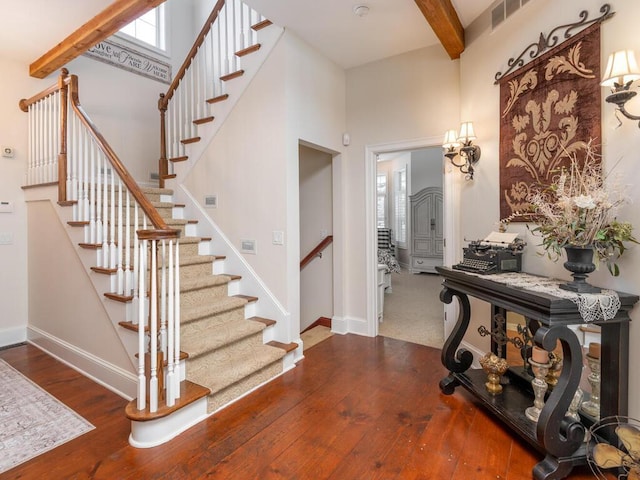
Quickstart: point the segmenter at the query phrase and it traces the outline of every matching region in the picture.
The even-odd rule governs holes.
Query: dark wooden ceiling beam
[[[37,78],[43,78],[56,71],[101,41],[115,33],[121,28],[141,15],[164,2],[166,0],[115,0],[112,4],[75,31],[60,43],[54,47],[30,65],[30,75]]]
[[[414,0],[430,25],[451,59],[458,59],[465,48],[464,29],[454,8],[450,0]]]

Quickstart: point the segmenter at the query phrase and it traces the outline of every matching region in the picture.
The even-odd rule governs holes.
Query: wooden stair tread
[[[183,145],[195,143],[200,141],[201,139],[201,137],[194,137],[190,138],[184,139],[180,141]]]
[[[77,204],[77,201],[75,200],[67,200],[63,201],[57,201],[58,205],[63,206],[72,206]]]
[[[78,244],[81,248],[90,249],[98,249],[102,248],[102,244],[95,243],[82,243],[82,242]]]
[[[171,179],[176,178],[176,174],[165,174],[167,175],[162,175],[162,179]]]
[[[180,383],[180,396],[176,401],[174,406],[170,407],[163,405],[159,405],[156,412],[149,412],[149,406],[144,410],[137,410],[137,400],[135,399],[128,403],[125,409],[126,416],[129,420],[143,422],[165,417],[174,412],[192,403],[205,397],[211,393],[211,390],[195,383],[186,380]]]
[[[258,43],[240,50],[235,53],[236,56],[241,57],[257,51],[261,48],[261,44]]]
[[[207,100],[205,101],[210,104],[216,103],[227,100],[229,97],[229,95],[227,94],[222,94],[224,95],[220,95]]]
[[[233,281],[242,279],[242,277],[241,275],[231,274],[223,273],[223,275],[227,276]]]
[[[110,299],[123,303],[127,303],[133,300],[133,296],[129,295],[123,295],[109,292],[105,292],[104,296]]]
[[[293,351],[297,348],[298,348],[298,344],[294,342],[292,342],[287,344],[276,341],[271,341],[266,344],[273,347],[278,348],[285,350],[286,353]]]
[[[250,296],[238,294],[239,295],[233,295],[233,297],[243,299],[247,301],[249,303],[257,302],[259,298],[254,296]]]
[[[168,159],[168,161],[175,163],[182,162],[188,160],[189,157],[187,156],[178,156],[180,157],[176,157]]]
[[[139,325],[141,324],[134,324],[130,321],[121,321],[117,323],[122,327],[126,329],[137,333],[139,330]],[[145,326],[143,331],[148,332],[149,331],[149,327]],[[137,358],[137,353],[136,356]]]
[[[239,77],[245,74],[244,70],[241,69],[234,72],[229,73],[220,77],[220,80],[225,81],[225,82]]]
[[[211,116],[202,118],[198,119],[192,121],[195,125],[199,125],[212,122],[212,120],[213,122],[215,117],[214,116]]]
[[[249,320],[257,322],[262,323],[267,327],[269,327],[278,323],[274,320],[261,317],[252,317],[247,320]]]
[[[116,273],[117,272],[117,268],[96,267],[95,266],[90,268],[95,273],[111,275]]]
[[[257,31],[272,25],[272,21],[266,19],[253,25],[250,27],[255,31]]]
[[[88,221],[69,221],[66,223],[70,226],[75,227],[81,227],[88,226],[90,222]]]

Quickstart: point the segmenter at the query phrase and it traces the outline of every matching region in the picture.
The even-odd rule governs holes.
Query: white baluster
[[[139,266],[142,260],[140,254],[139,246],[140,242],[137,233],[134,236],[134,261],[133,296],[132,304],[134,307],[134,312],[139,312],[138,304],[143,303],[139,298],[138,280],[141,272]],[[139,227],[139,213],[137,201],[134,205],[134,223],[136,232]],[[142,316],[133,317],[132,321],[134,324],[143,323]]]
[[[72,172],[71,163],[70,142],[69,140],[72,136],[73,112],[70,101],[68,98],[67,103],[67,110],[68,114],[67,127],[67,150],[66,187],[66,200],[71,199],[72,183],[71,176]]]
[[[157,241],[152,239],[151,244],[150,255],[151,259],[150,278],[149,308],[150,313],[149,317],[150,347],[150,393],[150,412],[156,412],[158,408],[158,381],[157,372],[158,360],[157,356],[158,352],[158,323],[157,300]]]
[[[167,291],[166,258],[166,241],[162,240],[162,252],[160,269],[161,279],[160,311],[160,348],[163,353],[167,352],[167,303],[166,301]]]
[[[173,270],[175,271],[174,276],[175,280],[174,303],[175,310],[174,319],[174,362],[177,369],[180,361],[180,318],[181,313],[180,308],[180,265],[179,244],[176,239],[175,256],[175,266]],[[180,398],[180,387],[181,375],[177,374],[174,378],[175,385],[174,390],[175,394],[175,398]]]
[[[138,325],[138,391],[137,406],[138,410],[143,410],[146,406],[146,388],[145,365],[145,340],[144,323],[142,320],[144,318],[144,309],[143,302],[139,302],[138,318],[141,319]],[[138,279],[139,277],[139,291],[145,291],[145,272],[146,268],[144,259],[147,246],[147,240],[140,242],[140,250],[139,254],[140,262]]]
[[[109,240],[109,189],[108,191],[109,183],[109,177],[108,170],[110,165],[105,156],[103,166],[102,174],[103,182],[103,227],[102,250],[103,257],[102,264],[103,268],[108,268],[110,255],[108,240]]]
[[[116,209],[115,207],[116,203],[115,199],[116,183],[115,173],[112,167],[109,181],[111,186],[110,191],[109,221],[109,257],[108,268],[112,269],[116,269],[116,256],[117,252],[116,247],[116,229],[115,231],[116,222],[115,213]]]
[[[90,173],[89,196],[89,230],[90,234],[89,239],[89,243],[94,244],[96,243],[96,189],[96,158],[97,154],[96,149],[96,145],[92,142],[90,142],[88,155],[90,164]]]
[[[118,177],[118,197],[117,208],[118,214],[116,256],[117,270],[116,274],[117,280],[117,294],[124,295],[124,281],[123,258],[123,250],[124,240],[123,235],[124,231],[123,216],[123,189],[122,182]]]
[[[125,295],[131,295],[132,291],[132,277],[131,254],[131,236],[134,235],[136,226],[131,226],[131,196],[129,192],[126,193],[126,215],[125,226],[126,228],[124,252],[125,250],[125,266],[124,271],[125,273],[124,290]]]
[[[167,376],[166,399],[167,406],[173,406],[175,403],[175,384],[174,371],[175,367],[174,354],[175,315],[174,296],[174,274],[173,251],[173,240],[169,240],[168,267],[168,289],[167,306],[168,310],[167,323],[167,363],[168,369]]]
[[[97,171],[96,180],[96,238],[93,243],[104,245],[104,228],[102,212],[103,212],[102,196],[103,192],[103,185],[104,179],[101,173],[104,167],[104,158],[101,151],[96,152],[97,158],[97,163],[96,167]],[[103,248],[96,251],[97,262],[97,266],[102,268],[104,260]]]

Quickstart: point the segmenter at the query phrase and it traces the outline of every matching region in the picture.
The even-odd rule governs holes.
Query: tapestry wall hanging
[[[600,33],[600,22],[597,22],[518,70],[499,79],[500,95],[500,218],[506,218],[516,212],[528,211],[529,205],[527,199],[533,188],[549,185],[560,167],[569,163],[567,154],[579,154],[591,139],[598,154],[601,141]],[[518,218],[513,221],[526,221],[526,218]]]

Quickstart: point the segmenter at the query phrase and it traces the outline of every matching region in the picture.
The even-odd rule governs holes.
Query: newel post
[[[67,188],[66,184],[67,174],[67,130],[68,108],[68,86],[66,81],[69,73],[67,69],[63,68],[58,79],[58,88],[60,91],[60,139],[58,161],[58,201],[63,202],[67,200]]]
[[[164,184],[165,178],[168,173],[168,164],[166,142],[166,120],[167,102],[164,102],[165,94],[161,92],[158,106],[160,113],[160,125],[161,129],[160,136],[160,143],[159,176],[159,184],[160,188],[164,188]]]

